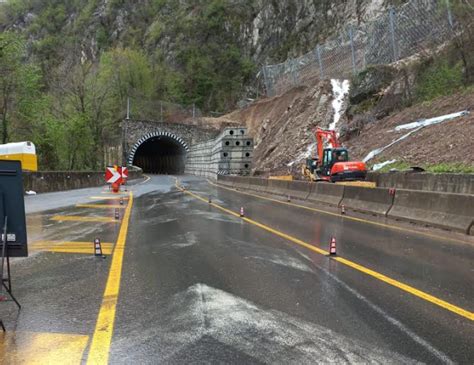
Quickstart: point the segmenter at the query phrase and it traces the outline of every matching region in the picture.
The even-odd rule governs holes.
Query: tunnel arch
[[[142,137],[135,143],[130,152],[128,160],[129,164],[137,166],[142,168],[144,172],[148,173],[165,174],[179,174],[184,173],[186,155],[189,149],[186,143],[181,137],[169,132],[156,131],[147,134]]]

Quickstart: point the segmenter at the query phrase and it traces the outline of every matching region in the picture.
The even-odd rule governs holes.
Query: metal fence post
[[[293,80],[293,84],[296,86],[298,83],[298,76],[296,74],[296,65],[295,65],[297,61],[295,60],[297,59],[293,59],[291,62],[291,71]]]
[[[353,29],[351,25],[349,28],[349,33],[351,49],[352,61],[353,69],[353,73],[356,74],[357,72],[356,62],[355,55],[355,49],[353,35]]]
[[[127,97],[127,106],[126,119],[129,120],[130,118],[130,99],[131,98]]]
[[[393,55],[393,62],[395,62],[398,60],[396,43],[395,26],[395,10],[392,6],[389,10],[389,21],[390,27],[391,39]]]
[[[163,103],[164,102],[160,101],[160,121],[163,122]]]
[[[192,110],[192,118],[194,121],[195,117],[195,103],[193,103]]]
[[[322,61],[321,50],[319,45],[318,44],[316,49],[320,71],[320,76],[322,80],[324,77],[324,69]]]
[[[451,9],[450,0],[446,0],[447,11],[448,21],[451,28],[455,27],[454,26],[452,13]]]
[[[268,96],[272,96],[271,93],[272,93],[270,85],[268,80],[266,66],[264,66],[266,65],[262,66],[262,71],[264,79],[265,89],[267,97]]]

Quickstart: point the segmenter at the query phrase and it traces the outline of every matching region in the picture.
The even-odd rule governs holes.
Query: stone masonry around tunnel
[[[123,159],[129,165],[136,165],[143,168],[144,172],[155,173],[180,173],[184,172],[184,165],[189,148],[195,144],[212,139],[221,132],[216,128],[188,124],[161,122],[129,119],[122,122],[122,147],[120,148],[118,143],[114,149],[123,151]],[[117,157],[112,157],[110,163],[116,163]]]

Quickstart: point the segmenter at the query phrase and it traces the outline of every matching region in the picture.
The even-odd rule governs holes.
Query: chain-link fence
[[[153,121],[177,123],[202,117],[203,113],[195,105],[185,106],[178,104],[160,100],[150,100],[149,98],[133,96],[128,98],[126,109],[123,110],[123,117],[138,120],[153,120]]]
[[[440,45],[445,42],[453,36],[454,23],[449,0],[412,0],[404,5],[396,8],[392,7],[385,13],[362,26],[347,25],[337,38],[332,39],[322,45],[318,45],[314,50],[297,58],[287,60],[282,64],[264,66],[262,71],[268,97],[278,95],[297,85],[310,85],[321,79],[334,78],[340,79],[347,78],[371,65],[389,64]]]

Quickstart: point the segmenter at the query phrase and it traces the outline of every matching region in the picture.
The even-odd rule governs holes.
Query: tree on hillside
[[[15,34],[7,32],[0,33],[0,109],[1,139],[2,143],[7,143],[10,139],[11,130],[14,125],[15,133],[22,135],[21,130],[30,128],[30,124],[35,117],[36,110],[38,106],[37,104],[40,99],[40,92],[41,78],[40,73],[37,67],[25,61],[26,57],[25,44],[22,39]]]
[[[455,25],[457,28],[455,32],[454,43],[457,50],[463,66],[464,83],[467,85],[474,83],[474,3],[472,3],[468,0],[454,0],[452,5],[454,18],[457,21]]]

